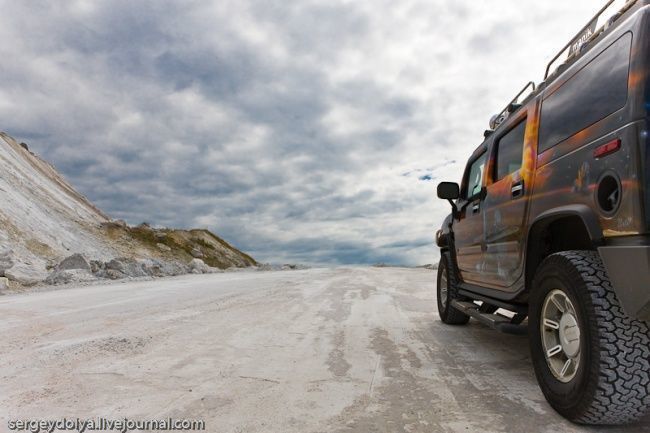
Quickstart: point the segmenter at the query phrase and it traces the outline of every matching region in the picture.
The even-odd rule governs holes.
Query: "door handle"
[[[522,196],[524,191],[524,186],[523,181],[518,181],[512,185],[511,192],[513,200]]]

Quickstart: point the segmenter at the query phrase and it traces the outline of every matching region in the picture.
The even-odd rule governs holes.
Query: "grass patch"
[[[157,251],[157,244],[163,244],[172,249],[170,253],[178,259],[189,262],[193,258],[192,251],[197,249],[201,251],[203,255],[202,259],[207,265],[221,269],[225,269],[235,265],[231,260],[224,256],[220,249],[214,244],[209,241],[213,239],[225,248],[234,253],[238,261],[242,262],[246,265],[255,265],[256,261],[251,257],[241,252],[225,242],[209,231],[205,230],[193,230],[187,231],[181,230],[177,231],[169,229],[160,230],[149,227],[145,225],[141,225],[136,227],[129,227],[119,230],[129,235],[135,241],[150,249]],[[206,235],[211,238],[207,240],[200,237]],[[118,230],[110,228],[108,228],[109,233]],[[164,238],[159,235],[165,234]]]
[[[212,250],[216,250],[215,246],[211,244],[203,239],[199,238],[195,238],[191,240],[201,246],[208,249]]]

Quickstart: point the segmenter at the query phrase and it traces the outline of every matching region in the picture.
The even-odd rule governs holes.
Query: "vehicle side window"
[[[495,182],[500,180],[520,169],[522,165],[524,140],[525,138],[526,120],[524,119],[499,140],[496,146],[496,165],[494,169],[494,173],[493,178]]]
[[[539,137],[539,153],[547,150],[622,108],[626,105],[628,96],[629,69],[632,35],[628,33],[612,44],[588,64],[543,101],[541,115],[541,123]]]
[[[480,193],[483,183],[482,181],[487,159],[487,152],[485,152],[473,162],[468,169],[465,181],[467,187],[462,193],[463,198],[470,198]]]

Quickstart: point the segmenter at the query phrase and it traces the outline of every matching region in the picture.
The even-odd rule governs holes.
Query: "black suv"
[[[551,61],[542,84],[529,83],[501,113],[493,118],[481,144],[470,157],[460,185],[448,182],[438,184],[438,196],[451,202],[452,210],[435,237],[442,253],[437,278],[438,310],[444,324],[465,324],[472,317],[505,332],[528,332],[536,377],[550,405],[571,421],[587,424],[620,424],[640,419],[650,407],[650,0],[633,0],[604,23],[599,23],[611,2]],[[551,66],[567,51],[566,60],[550,75]]]

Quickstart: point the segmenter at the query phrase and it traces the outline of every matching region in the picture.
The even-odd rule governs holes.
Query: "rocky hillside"
[[[211,272],[226,268],[256,266],[256,261],[207,230],[181,230],[154,228],[147,225],[132,227],[121,221],[112,220],[77,191],[48,163],[32,153],[25,144],[20,144],[5,133],[0,133],[0,277],[8,277],[10,284],[31,285],[43,282],[56,283],[90,279],[172,275],[189,272]]]

